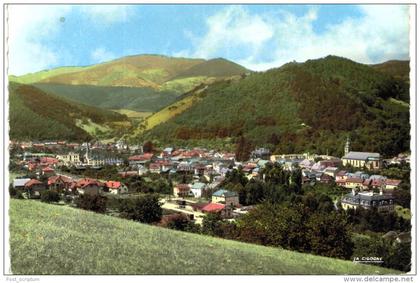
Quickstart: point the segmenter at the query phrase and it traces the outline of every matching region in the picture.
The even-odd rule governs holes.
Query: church
[[[364,152],[360,152],[350,151],[350,142],[348,137],[346,143],[344,150],[344,155],[341,159],[344,166],[349,165],[353,167],[361,168],[365,168],[369,170],[378,170],[382,168],[382,159],[380,153]]]

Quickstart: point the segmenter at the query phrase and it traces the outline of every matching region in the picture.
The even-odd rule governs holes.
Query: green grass
[[[104,132],[108,132],[112,130],[109,127],[98,124],[93,122],[89,119],[84,120],[86,121],[80,119],[76,119],[76,125],[88,133],[92,135],[96,135],[94,134],[99,131]]]
[[[45,204],[37,201],[11,199],[10,204],[10,230],[11,264],[13,274],[383,274],[398,273],[397,271],[339,260],[255,245],[169,230],[63,206]]]
[[[161,91],[173,91],[177,93],[184,93],[189,91],[201,83],[206,82],[211,82],[211,79],[205,76],[198,76],[196,77],[192,77],[176,79],[166,82],[160,87]]]
[[[112,111],[122,114],[127,116],[128,118],[137,120],[140,119],[144,119],[154,113],[152,112],[141,112],[135,111],[128,109],[113,109]]]
[[[389,101],[396,104],[409,108],[410,104],[409,106],[409,103],[405,102],[404,101],[393,98],[390,98]]]
[[[145,125],[145,130],[151,129],[157,125],[167,121],[172,118],[188,109],[196,102],[201,98],[194,96],[188,96],[172,104],[157,112],[146,118],[144,125]]]

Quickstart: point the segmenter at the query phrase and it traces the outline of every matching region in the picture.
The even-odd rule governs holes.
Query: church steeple
[[[349,153],[350,149],[350,140],[348,136],[347,135],[346,145],[345,143],[344,151],[344,155],[347,155]]]

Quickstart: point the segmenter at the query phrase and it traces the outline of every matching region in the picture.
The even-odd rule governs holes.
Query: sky
[[[291,61],[301,62],[330,55],[343,56],[358,62],[369,64],[378,63],[393,59],[409,60],[409,6],[399,5],[193,5],[12,5],[7,5],[7,22],[8,74],[19,75],[62,66],[85,66],[107,61],[129,55],[144,54],[157,54],[178,57],[201,58],[208,59],[222,57],[235,62],[255,71],[261,71],[280,66]]]

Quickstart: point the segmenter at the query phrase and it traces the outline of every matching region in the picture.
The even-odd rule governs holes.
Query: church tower
[[[346,142],[344,149],[344,156],[345,156],[349,153],[350,149],[350,140],[348,136]]]

